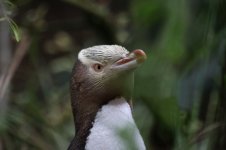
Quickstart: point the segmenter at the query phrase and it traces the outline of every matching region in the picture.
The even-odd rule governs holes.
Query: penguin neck
[[[84,88],[84,86],[84,84],[77,84],[77,86],[72,86],[71,91],[71,102],[74,119],[75,129],[75,136],[72,141],[68,149],[69,150],[81,150],[85,149],[86,142],[88,137],[90,133],[90,129],[93,127],[93,123],[97,114],[98,111],[101,110],[102,106],[105,105],[113,99],[116,97],[112,95],[104,95],[106,96],[101,95],[101,96],[96,93],[89,93],[93,91],[90,90],[90,91]],[[89,87],[87,86],[85,86],[85,87]]]
[[[85,149],[86,141],[87,138],[90,133],[90,129],[92,128],[93,124],[93,122],[98,111],[101,107],[102,104],[95,102],[98,101],[94,98],[90,97],[82,97],[79,95],[74,97],[72,94],[72,108],[74,120],[75,128],[75,136],[72,141],[68,149],[69,150],[83,150]]]
[[[88,137],[87,136],[86,147],[87,149],[91,149],[92,147],[100,142],[103,144],[105,140],[110,140],[107,138],[113,138],[113,134],[117,133],[116,129],[124,128],[129,122],[133,122],[132,114],[131,112],[131,108],[127,102],[124,98],[117,98],[110,101],[110,102],[105,105],[103,105],[101,109],[98,110],[95,117],[92,128],[90,129],[90,133]],[[100,139],[100,138],[102,138],[101,142]],[[106,133],[106,138],[105,136]]]
[[[121,99],[115,98],[104,103],[97,103],[97,101],[99,101],[94,98],[88,97],[84,98],[87,100],[83,101],[75,101],[77,100],[72,101],[72,108],[74,117],[75,129],[75,136],[70,145],[68,149],[69,150],[82,150],[86,148],[87,142],[88,137],[91,135],[91,130],[95,127],[93,126],[99,125],[99,121],[96,125],[95,121],[97,118],[102,119],[111,118],[111,114],[114,113],[114,115],[118,109],[118,111],[122,111],[125,109],[119,106],[121,106],[121,105],[125,107],[124,105],[126,105],[126,112],[128,113],[129,109],[130,111],[130,107],[129,105],[124,98],[119,98]],[[103,114],[104,113],[104,118],[99,117],[98,113],[99,114]],[[115,106],[112,110],[107,108],[113,108],[109,106]],[[116,111],[116,106],[119,107]],[[82,98],[80,97],[75,97],[78,98]],[[107,114],[106,112],[107,109]]]

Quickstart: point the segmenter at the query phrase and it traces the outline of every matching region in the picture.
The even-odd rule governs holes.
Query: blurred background
[[[74,135],[74,127],[70,104],[69,86],[70,74],[79,50],[95,45],[106,44],[118,44],[124,46],[129,50],[142,49],[148,54],[148,59],[136,72],[135,76],[134,99],[134,117],[144,139],[148,150],[209,150],[216,149],[221,150],[226,149],[226,42],[226,0],[124,0],[58,0],[52,1],[38,0],[0,0],[0,150],[62,150],[67,148]]]

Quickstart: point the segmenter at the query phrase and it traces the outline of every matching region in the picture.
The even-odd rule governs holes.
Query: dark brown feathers
[[[106,94],[100,93],[94,89],[91,89],[90,87],[92,83],[86,75],[87,73],[87,69],[85,65],[84,65],[78,60],[76,64],[73,69],[72,74],[70,87],[71,91],[71,102],[74,119],[75,126],[76,130],[75,129],[76,134],[69,147],[68,150],[84,150],[85,148],[86,140],[88,136],[93,125],[92,124],[99,109],[105,104],[112,99],[114,99],[114,95],[110,94]]]

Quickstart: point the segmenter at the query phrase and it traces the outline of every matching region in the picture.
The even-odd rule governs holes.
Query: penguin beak
[[[147,59],[147,57],[144,51],[139,49],[135,50],[130,53],[125,57],[120,59],[113,63],[112,67],[111,67],[112,69],[127,70],[135,69],[136,68]]]

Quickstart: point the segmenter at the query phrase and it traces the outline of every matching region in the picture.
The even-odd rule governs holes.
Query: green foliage
[[[11,10],[12,12],[15,8],[14,9],[15,5],[13,3],[7,0],[6,1],[5,0],[3,4],[1,1],[0,8],[3,10],[1,10],[3,15],[0,19],[0,21],[6,21],[8,22],[12,33],[16,41],[19,42],[21,37],[19,28],[15,22],[14,23],[13,19],[11,19],[9,15],[8,15]]]
[[[12,19],[9,18],[7,19],[11,30],[12,31],[15,38],[17,42],[19,42],[21,38],[21,36],[19,28],[17,25]]]

